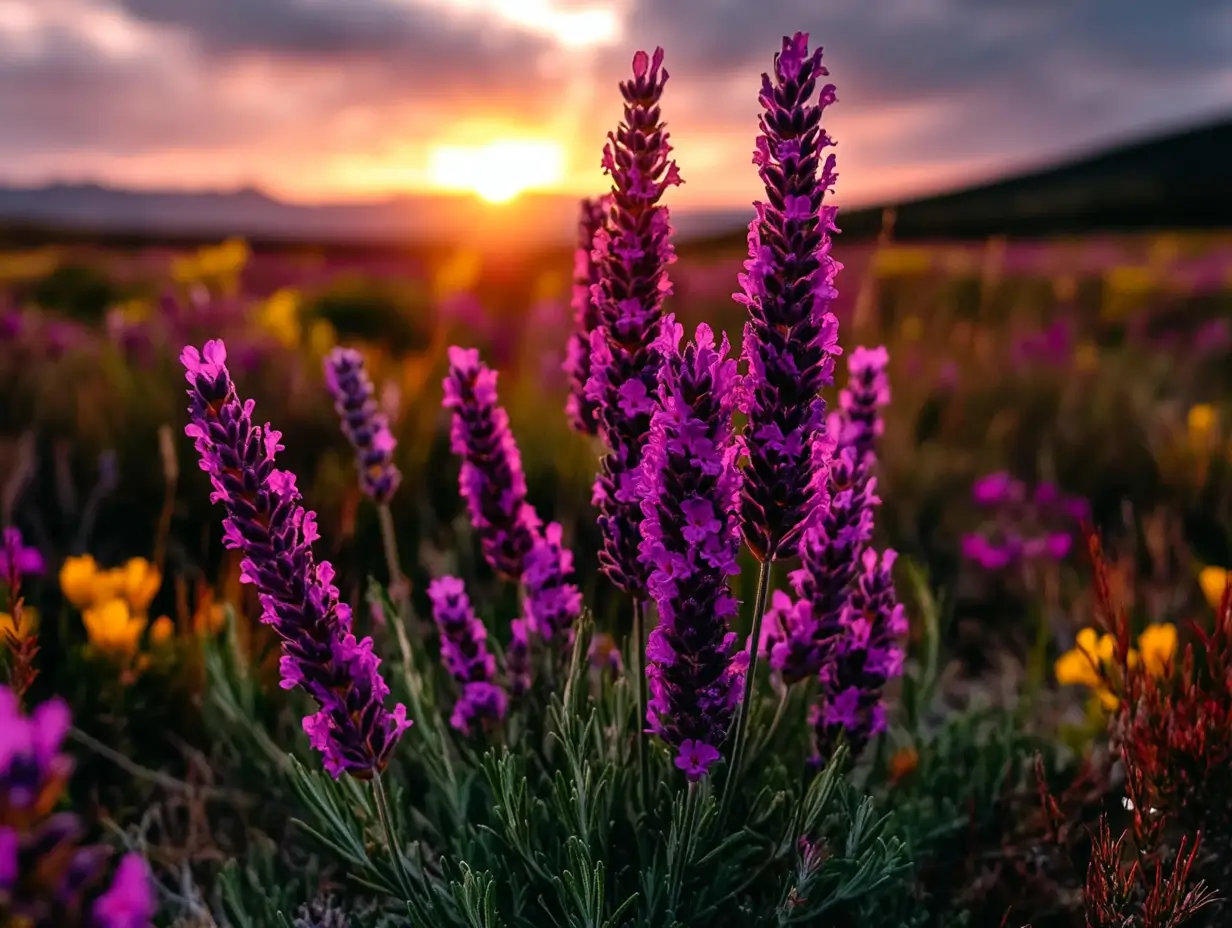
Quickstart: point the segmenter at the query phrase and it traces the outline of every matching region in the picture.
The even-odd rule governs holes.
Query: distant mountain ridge
[[[502,239],[533,240],[544,245],[571,242],[575,234],[578,198],[570,196],[530,193],[497,207],[465,195],[408,194],[370,202],[311,204],[287,203],[251,187],[232,192],[134,191],[94,184],[54,184],[40,187],[0,187],[0,223],[105,234],[221,237],[231,235],[292,241],[373,244],[404,242],[415,244],[475,240],[486,243]],[[674,223],[683,237],[715,234],[747,221],[750,210],[681,211],[673,215]]]
[[[465,195],[414,194],[370,202],[307,205],[282,202],[253,187],[229,192],[134,191],[93,184],[54,184],[40,187],[0,187],[0,224],[39,230],[97,234],[101,236],[213,238],[237,235],[260,240],[363,245],[528,242],[552,247],[573,241],[578,198],[551,194],[528,194],[497,208]],[[895,203],[895,238],[1022,236],[1165,228],[1232,227],[1232,118],[1127,144],[1050,167],[956,191]],[[679,239],[714,245],[743,243],[749,208],[725,210],[672,210]],[[845,240],[877,235],[886,207],[880,207],[842,211],[840,222]]]

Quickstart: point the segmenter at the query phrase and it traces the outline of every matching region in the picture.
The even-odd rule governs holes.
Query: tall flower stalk
[[[819,391],[833,383],[834,357],[839,354],[837,321],[829,306],[837,294],[833,282],[841,266],[829,254],[836,210],[822,202],[836,180],[834,155],[821,156],[834,143],[820,126],[823,110],[836,99],[833,84],[817,89],[818,79],[827,75],[820,48],[809,53],[807,32],[784,39],[771,74],[762,74],[760,129],[753,158],[766,191],[766,202],[755,202],[756,216],[748,228],[749,257],[739,278],[742,291],[733,297],[748,308],[742,351],[748,366],[747,424],[743,439],[746,458],[740,513],[745,541],[761,563],[754,606],[749,668],[738,722],[729,785],[738,774],[747,735],[748,713],[757,667],[758,647],[773,561],[796,553],[801,537],[826,504],[828,460],[833,447],[825,428],[826,406]],[[725,802],[730,799],[731,787],[725,785]]]
[[[659,202],[668,188],[682,183],[661,117],[660,99],[669,74],[662,69],[663,49],[656,49],[652,57],[640,50],[633,58],[633,79],[619,83],[624,103],[623,120],[605,146],[601,165],[612,178],[611,205],[606,224],[595,233],[593,258],[600,278],[592,289],[600,324],[591,335],[591,372],[587,395],[598,407],[599,433],[608,448],[595,484],[594,497],[604,538],[600,558],[601,568],[617,587],[643,601],[646,596],[646,570],[639,558],[640,498],[638,476],[655,402],[660,357],[653,346],[663,314],[663,301],[672,291],[666,268],[675,260],[668,209]]]
[[[343,432],[355,451],[361,491],[378,505],[382,537],[390,580],[390,589],[398,608],[400,620],[394,623],[405,661],[409,658],[409,648],[405,640],[401,622],[410,618],[409,587],[400,565],[390,501],[401,483],[401,473],[393,462],[397,442],[389,427],[388,419],[376,399],[374,386],[367,372],[362,354],[356,350],[338,347],[329,353],[324,362],[325,379],[341,421]]]
[[[316,514],[301,507],[295,476],[274,466],[281,433],[253,423],[254,400],[240,401],[226,365],[226,348],[221,340],[208,341],[201,351],[189,345],[180,355],[188,383],[190,424],[186,427],[213,485],[212,501],[224,504],[224,544],[242,553],[241,581],[258,587],[263,619],[282,638],[281,685],[287,689],[299,686],[315,699],[320,709],[303,720],[303,728],[313,746],[323,754],[325,767],[335,778],[346,772],[359,779],[371,779],[384,768],[401,733],[411,724],[401,703],[391,713],[384,704],[390,691],[381,676],[371,637],[358,640],[352,632],[350,607],[340,601],[331,564],[315,561],[311,543],[318,538]]]
[[[610,197],[581,200],[577,247],[575,253],[571,304],[575,329],[567,342],[566,357],[562,367],[569,380],[569,394],[566,405],[566,416],[574,431],[593,436],[599,431],[598,406],[594,399],[587,396],[587,385],[592,370],[590,345],[591,334],[599,324],[599,314],[592,290],[599,281],[599,265],[594,259],[594,242],[610,204]]]
[[[740,478],[731,416],[739,401],[740,379],[725,336],[717,346],[710,327],[699,325],[694,341],[679,351],[683,329],[668,315],[656,345],[662,356],[658,400],[643,461],[643,512],[641,557],[649,573],[649,588],[659,613],[659,623],[650,634],[647,650],[650,699],[646,718],[649,728],[676,751],[675,764],[693,781],[702,778],[719,758],[740,694],[748,656],[738,645],[729,623],[739,612],[727,578],[738,573],[739,529],[737,518]]]
[[[652,56],[639,49],[632,61],[633,79],[620,82],[624,118],[605,146],[601,165],[612,179],[611,202],[606,223],[595,233],[593,258],[600,278],[591,290],[600,323],[591,336],[591,375],[585,395],[598,407],[599,434],[608,449],[595,482],[593,497],[604,542],[599,554],[600,568],[617,587],[632,596],[631,669],[636,680],[636,713],[639,720],[645,716],[646,698],[642,675],[645,606],[648,594],[646,569],[640,559],[640,468],[655,402],[660,359],[653,345],[662,317],[664,299],[672,293],[667,268],[675,259],[668,208],[659,202],[668,188],[683,182],[671,152],[668,133],[661,117],[660,100],[669,75],[663,67],[663,50],[657,47]],[[648,773],[643,738],[636,738],[641,796],[648,794]]]

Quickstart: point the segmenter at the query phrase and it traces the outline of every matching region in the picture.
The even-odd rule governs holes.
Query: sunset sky
[[[663,103],[686,185],[670,195],[679,206],[737,206],[754,196],[759,184],[749,159],[756,127],[758,83],[784,33],[804,28],[822,45],[840,98],[826,120],[839,145],[839,203],[860,204],[962,184],[1118,139],[1232,112],[1232,3],[1210,0],[531,0],[0,0],[0,183],[95,180],[136,187],[232,188],[248,184],[299,202],[363,198],[407,191],[469,187],[497,200],[528,186],[581,194],[607,188],[597,163],[605,133],[620,117],[616,82],[627,73],[633,50],[663,45],[671,75]]]

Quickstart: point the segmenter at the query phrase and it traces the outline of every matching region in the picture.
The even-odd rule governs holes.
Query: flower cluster
[[[1090,515],[1086,501],[1064,495],[1053,483],[1039,483],[1030,494],[1024,484],[1004,471],[981,476],[972,487],[972,499],[978,506],[990,511],[990,518],[982,530],[964,535],[961,543],[963,556],[988,571],[1001,571],[1016,565],[1040,561],[1060,561],[1069,555],[1079,524]]]
[[[643,461],[643,512],[641,557],[649,573],[649,589],[658,608],[659,623],[651,632],[646,651],[650,700],[647,711],[648,728],[677,751],[676,765],[692,780],[701,779],[716,760],[740,697],[749,653],[737,649],[737,637],[728,624],[739,610],[726,578],[738,572],[739,533],[737,515],[740,473],[737,467],[738,448],[730,421],[740,398],[740,379],[725,336],[717,346],[709,326],[699,325],[694,341],[680,353],[681,326],[668,316],[655,346],[662,354],[658,400]]]
[[[1077,685],[1090,689],[1103,706],[1110,711],[1116,709],[1120,701],[1114,690],[1120,687],[1117,678],[1119,671],[1115,658],[1116,640],[1112,633],[1099,634],[1095,628],[1086,627],[1077,634],[1075,647],[1061,655],[1054,664],[1054,671],[1057,682],[1062,685]],[[1177,629],[1170,623],[1151,624],[1139,635],[1136,648],[1131,648],[1127,653],[1128,666],[1135,669],[1140,661],[1146,672],[1152,676],[1161,676],[1175,655],[1177,644]]]
[[[152,643],[168,640],[174,632],[174,624],[168,616],[159,616],[151,626],[148,619],[149,608],[162,586],[162,576],[158,568],[142,557],[131,558],[119,568],[101,569],[91,555],[67,557],[59,572],[60,587],[66,599],[80,610],[89,642],[99,653],[123,662],[136,661],[139,666],[144,662],[138,655],[142,636],[149,624],[149,637]]]
[[[748,364],[747,425],[743,440],[747,456],[742,501],[743,533],[749,548],[762,560],[791,557],[826,496],[824,463],[831,447],[826,434],[826,405],[819,393],[833,382],[834,357],[839,354],[837,317],[828,309],[837,294],[833,283],[841,265],[829,255],[836,208],[822,205],[836,178],[833,154],[821,162],[822,151],[834,143],[820,127],[823,110],[836,99],[833,85],[822,87],[817,103],[812,102],[819,78],[827,75],[820,48],[809,54],[807,33],[796,33],[775,57],[774,79],[763,73],[761,131],[753,157],[766,191],[768,201],[754,203],[757,214],[748,229],[749,256],[739,280],[743,291],[733,297],[748,308],[743,353]]]
[[[241,580],[258,588],[265,622],[282,638],[282,687],[301,687],[318,702],[320,710],[302,721],[313,747],[322,752],[326,769],[336,777],[346,772],[358,778],[369,778],[385,766],[400,735],[410,725],[400,704],[391,713],[384,704],[389,691],[381,675],[371,639],[358,640],[352,632],[350,607],[340,601],[331,564],[315,561],[311,545],[318,536],[315,514],[302,508],[294,475],[274,466],[281,433],[253,423],[254,401],[240,401],[226,365],[226,351],[222,341],[209,341],[202,351],[187,346],[180,355],[189,386],[191,422],[187,427],[213,486],[212,501],[223,503],[227,513],[223,523],[225,546],[242,552]]]
[[[858,345],[848,357],[848,383],[839,396],[840,411],[836,417],[839,423],[836,438],[839,445],[854,447],[857,462],[863,462],[871,455],[875,455],[877,442],[884,433],[885,426],[882,410],[890,403],[891,397],[888,375],[889,354],[885,347],[867,348]]]
[[[451,724],[460,731],[470,733],[474,720],[499,720],[505,716],[508,701],[506,694],[494,681],[496,669],[495,660],[487,649],[485,625],[476,617],[462,581],[456,577],[445,576],[435,579],[429,586],[428,595],[432,604],[433,616],[440,633],[441,658],[446,669],[461,689],[451,716]]]
[[[577,587],[565,579],[573,573],[573,554],[562,545],[562,527],[557,523],[550,523],[537,538],[527,557],[523,579],[526,587],[525,616],[531,630],[545,640],[558,639],[565,647],[572,642],[572,626],[582,610],[582,599]]]
[[[829,466],[830,502],[817,522],[807,533],[799,550],[803,565],[790,576],[797,599],[794,603],[787,594],[777,591],[763,627],[762,650],[769,655],[770,664],[788,684],[817,676],[827,660],[837,638],[843,634],[842,617],[861,566],[861,553],[873,536],[874,509],[881,500],[875,495],[876,478],[868,476],[874,462],[870,457],[858,462],[856,446],[842,447]]]
[[[335,409],[341,418],[343,431],[356,453],[361,490],[378,504],[388,503],[401,483],[401,474],[392,461],[397,442],[389,428],[388,420],[376,401],[374,387],[366,371],[363,355],[354,349],[336,348],[326,357],[324,364],[326,384],[335,402]]]
[[[609,196],[581,201],[571,300],[575,329],[568,341],[563,369],[569,380],[569,395],[566,406],[566,414],[572,428],[582,434],[597,435],[599,426],[597,403],[586,394],[592,367],[590,350],[591,334],[599,324],[599,315],[592,290],[600,281],[598,264],[593,258],[595,236],[602,227],[610,202]]]
[[[904,653],[896,641],[908,631],[904,607],[897,600],[892,577],[892,568],[897,556],[891,549],[879,555],[872,549],[863,552],[860,574],[842,615],[843,634],[838,638],[831,658],[821,671],[821,698],[812,715],[815,739],[814,763],[825,764],[842,735],[855,755],[875,736],[885,729],[884,688],[888,681],[902,673]]]
[[[444,407],[452,411],[451,450],[463,460],[459,480],[460,492],[468,507],[472,523],[479,537],[485,559],[494,570],[510,579],[520,580],[540,527],[540,520],[526,500],[527,488],[519,451],[511,431],[507,413],[498,403],[497,374],[481,362],[477,349],[449,348],[449,373],[444,382]]]
[[[639,471],[652,416],[660,359],[653,345],[662,317],[663,300],[672,292],[666,268],[675,260],[668,209],[659,202],[668,188],[682,183],[661,117],[660,99],[669,74],[662,69],[663,51],[657,48],[652,57],[640,50],[633,58],[633,78],[619,84],[624,103],[623,121],[604,148],[602,165],[613,181],[608,222],[595,233],[593,258],[598,271],[598,282],[591,288],[600,323],[591,337],[591,374],[585,396],[598,407],[599,432],[608,449],[595,483],[594,496],[604,541],[600,557],[601,570],[621,589],[636,596],[646,595],[646,572],[639,559]]]
[[[121,859],[110,886],[103,889],[108,855],[106,848],[80,845],[85,829],[74,813],[51,813],[60,800],[74,765],[61,749],[71,723],[68,707],[59,700],[42,703],[27,717],[22,714],[17,696],[7,687],[0,687],[0,918],[0,923],[67,928],[149,928],[156,908],[147,866],[139,855],[131,853]]]

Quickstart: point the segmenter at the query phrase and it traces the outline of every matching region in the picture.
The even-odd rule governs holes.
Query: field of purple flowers
[[[575,255],[467,252],[383,255],[249,247],[239,240],[199,249],[58,246],[0,254],[1,651],[7,676],[0,693],[0,925],[24,926],[615,928],[622,926],[1217,926],[1232,915],[1232,461],[1232,233],[1030,242],[896,243],[889,214],[880,241],[845,245],[827,196],[840,181],[823,111],[836,100],[820,56],[800,34],[786,39],[763,83],[752,163],[765,185],[742,250],[673,244],[669,205],[689,166],[672,161],[664,53],[638,53],[603,160],[612,190],[581,205]]]

